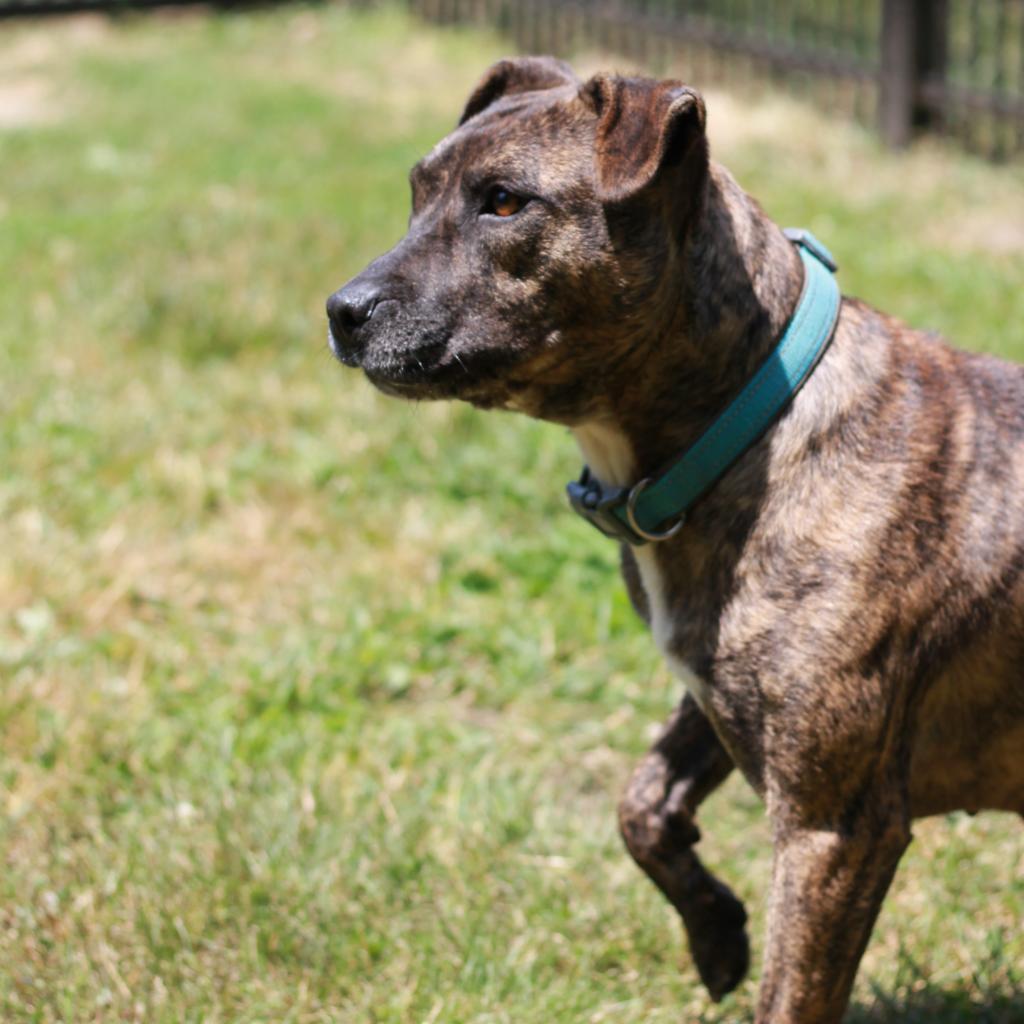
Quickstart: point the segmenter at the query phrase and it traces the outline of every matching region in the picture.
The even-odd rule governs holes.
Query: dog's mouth
[[[363,353],[358,362],[368,378],[376,385],[412,386],[429,381],[438,375],[445,363],[445,356],[450,339],[445,338],[416,346],[408,350],[392,351],[385,348],[374,347]]]
[[[328,346],[333,356],[346,367],[363,370],[369,380],[382,391],[401,393],[419,388],[436,378],[443,364],[444,357],[449,341],[447,337],[426,342],[408,349],[396,351],[385,346],[373,345],[362,348],[341,346],[332,330],[328,329]]]
[[[508,388],[504,381],[508,370],[522,361],[516,354],[485,348],[460,351],[451,337],[447,336],[405,349],[395,350],[384,345],[371,345],[356,355],[349,353],[342,356],[332,341],[331,348],[337,358],[347,366],[361,368],[370,382],[382,393],[407,400],[460,399],[487,406],[499,404]]]
[[[444,338],[398,352],[382,349],[371,349],[363,354],[360,365],[369,381],[379,390],[393,397],[412,398],[451,397],[457,390],[457,383],[469,384],[469,376],[464,363],[450,351],[450,339]]]

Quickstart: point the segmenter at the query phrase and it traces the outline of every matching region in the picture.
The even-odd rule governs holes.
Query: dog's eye
[[[495,186],[488,193],[484,208],[485,213],[492,214],[503,218],[512,216],[520,211],[526,202],[524,198],[500,186]]]

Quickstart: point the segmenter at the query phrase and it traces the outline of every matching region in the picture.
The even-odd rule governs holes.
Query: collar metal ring
[[[628,498],[626,508],[626,518],[631,529],[640,537],[651,542],[657,542],[666,540],[676,535],[685,523],[685,513],[681,513],[673,526],[660,533],[653,533],[645,530],[638,525],[635,516],[635,505],[640,494],[651,482],[651,478],[644,478],[631,489]]]

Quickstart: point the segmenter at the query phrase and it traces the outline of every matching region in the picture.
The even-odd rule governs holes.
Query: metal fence
[[[657,73],[679,73],[695,84],[750,82],[792,86],[831,109],[878,126],[888,144],[902,146],[919,133],[939,133],[956,139],[967,148],[998,160],[1024,154],[1024,0],[564,0],[403,0],[419,16],[436,23],[485,25],[504,33],[519,50],[572,56],[586,50],[605,50]],[[190,0],[0,0],[0,16],[53,14],[76,10],[122,10]],[[232,6],[234,0],[223,0],[216,6]],[[348,0],[369,5],[374,0]]]
[[[608,50],[655,72],[679,73],[695,84],[725,82],[769,83],[792,86],[826,106],[877,126],[889,145],[902,146],[919,133],[940,133],[954,138],[970,149],[999,160],[1024,153],[1024,0],[567,0],[407,0],[419,15],[437,23],[474,23],[492,26],[510,36],[520,50],[568,55],[591,49]]]

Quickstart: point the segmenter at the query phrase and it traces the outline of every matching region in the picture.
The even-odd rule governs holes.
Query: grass
[[[578,469],[572,440],[555,428],[453,406],[406,406],[381,398],[326,356],[322,299],[404,230],[407,167],[450,127],[471,84],[503,45],[488,35],[427,29],[395,13],[330,8],[72,21],[6,28],[0,46],[0,374],[0,1019],[12,1022],[641,1022],[750,1020],[752,983],[715,1009],[705,1001],[669,910],[628,861],[614,830],[614,803],[631,765],[678,696],[616,581],[614,549],[565,510],[560,484]],[[712,145],[778,220],[810,226],[838,253],[846,289],[967,345],[1024,359],[1024,177],[931,148],[888,156],[868,137],[788,101],[710,95]],[[1010,1022],[1024,1018],[1024,832],[1009,817],[954,817],[920,823],[863,965],[851,1021]],[[749,902],[758,934],[769,867],[767,833],[758,802],[734,779],[702,812],[707,857]]]

